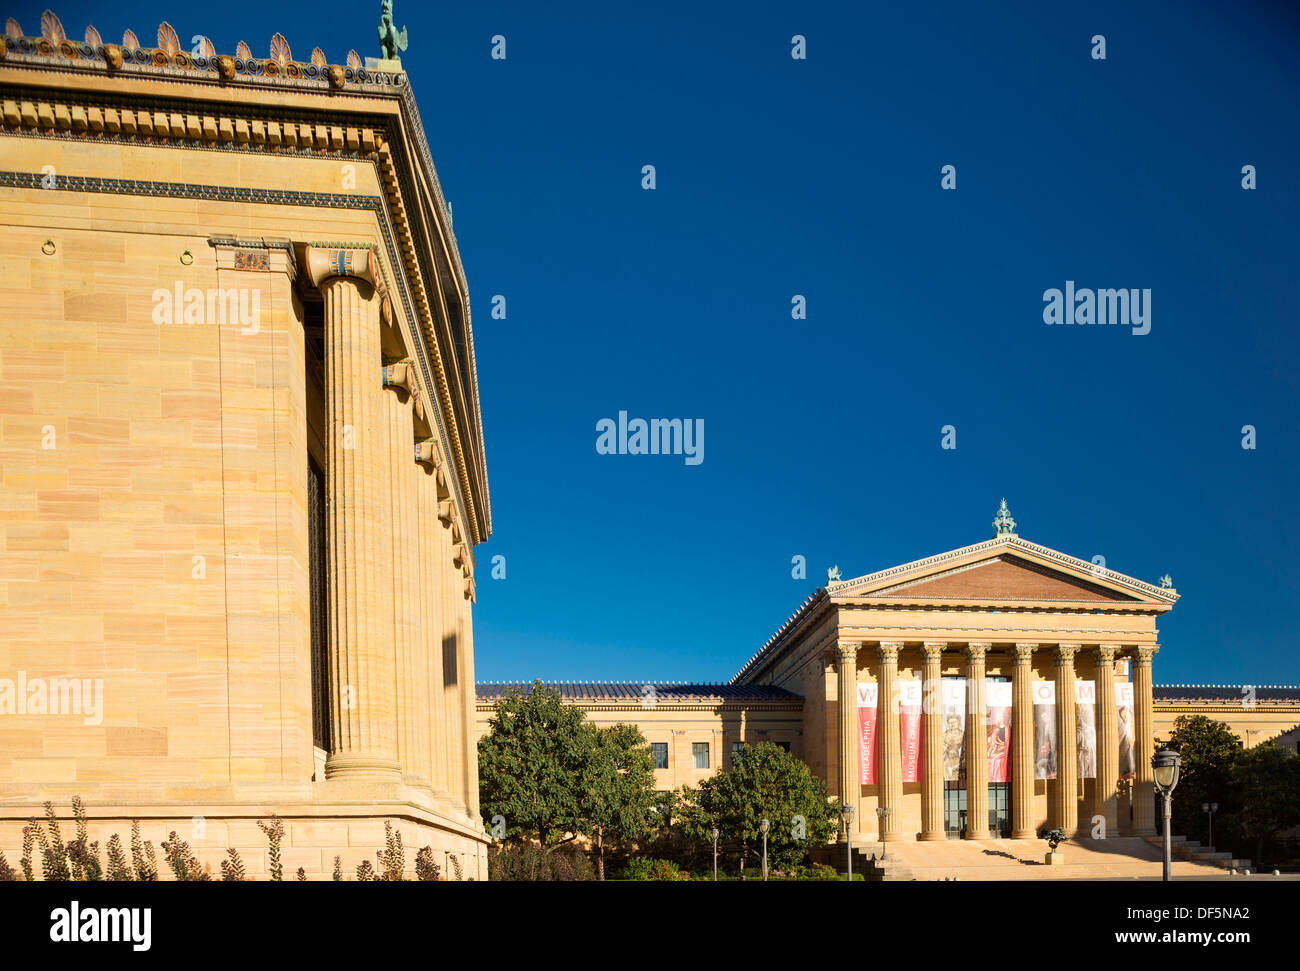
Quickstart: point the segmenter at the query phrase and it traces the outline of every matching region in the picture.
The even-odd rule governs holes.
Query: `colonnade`
[[[426,793],[433,808],[478,818],[477,765],[471,720],[473,716],[471,605],[474,597],[473,564],[450,482],[454,472],[436,437],[435,401],[423,387],[411,358],[384,361],[382,330],[390,327],[389,346],[394,346],[392,308],[372,249],[308,247],[307,264],[311,280],[324,297],[330,730],[325,780],[401,784]]]
[[[1115,661],[1122,656],[1130,658],[1134,691],[1134,750],[1136,778],[1132,791],[1135,833],[1154,834],[1152,661],[1158,646],[1141,646],[1022,643],[995,645],[991,642],[928,642],[921,643],[923,692],[920,759],[921,831],[917,836],[924,841],[946,839],[944,812],[943,715],[939,695],[944,669],[956,666],[966,680],[966,739],[982,742],[965,746],[967,839],[989,839],[987,726],[985,696],[988,655],[1007,656],[1011,672],[1012,720],[1009,775],[1012,839],[1035,838],[1038,828],[1034,813],[1035,769],[1033,685],[1036,653],[1043,668],[1050,664],[1055,684],[1056,779],[1048,788],[1048,823],[1071,836],[1079,834],[1079,767],[1076,740],[1075,683],[1077,669],[1096,683],[1097,773],[1090,814],[1104,817],[1108,833],[1118,833],[1119,730],[1115,696]],[[878,686],[875,780],[878,805],[893,810],[879,818],[877,834],[882,842],[915,838],[900,832],[903,791],[899,695],[899,656],[903,641],[839,641],[831,661],[837,669],[840,795],[848,793],[855,806],[860,802],[860,737],[857,707],[859,672],[872,673]]]

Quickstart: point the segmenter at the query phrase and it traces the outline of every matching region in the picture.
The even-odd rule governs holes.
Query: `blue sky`
[[[1298,351],[1300,18],[1288,4],[958,4],[677,3],[417,4],[398,1],[395,18],[411,35],[404,59],[448,198],[471,291],[495,534],[479,551],[476,667],[479,678],[727,679],[837,564],[851,577],[988,538],[997,500],[1006,495],[1023,537],[1152,582],[1170,572],[1183,599],[1162,622],[1158,682],[1300,682],[1296,648]],[[191,17],[185,5],[126,4],[56,7],[70,36],[92,20],[108,40],[129,26],[147,43],[165,18],[183,39],[203,32],[225,53],[243,38],[262,57],[278,29],[303,61],[317,44],[337,63],[350,47],[374,56],[379,4],[242,5]],[[1151,289],[1151,329],[1045,326],[1043,291],[1076,286]],[[704,419],[705,458],[597,455],[595,423],[618,415]],[[28,33],[38,32],[40,6],[9,7]],[[807,60],[790,58],[792,34],[807,36]],[[956,166],[957,190],[941,191],[940,168]],[[807,320],[791,320],[792,295],[807,297]],[[492,295],[507,297],[507,320],[490,318]],[[957,449],[941,450],[941,426],[956,426]],[[1257,166],[1258,189],[1241,189],[1244,164]],[[493,34],[506,36],[506,60],[489,57]],[[791,579],[793,555],[807,557],[808,579]],[[657,189],[640,188],[644,164],[656,165]],[[1106,36],[1106,60],[1090,57],[1092,35]],[[495,554],[506,556],[506,579],[488,578]],[[1245,424],[1257,427],[1257,449],[1240,447]]]

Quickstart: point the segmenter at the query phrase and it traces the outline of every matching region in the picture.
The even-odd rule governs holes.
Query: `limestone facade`
[[[6,214],[0,252],[8,312],[0,323],[0,679],[22,686],[74,683],[99,696],[99,712],[85,715],[6,705],[0,680],[0,849],[16,861],[24,822],[50,799],[62,815],[80,794],[101,844],[136,818],[155,847],[174,829],[212,869],[233,845],[254,876],[264,870],[266,843],[255,822],[274,812],[286,821],[284,867],[327,879],[337,854],[347,874],[382,845],[385,820],[402,831],[410,867],[419,846],[431,845],[441,866],[454,853],[466,877],[487,877],[472,738],[474,549],[492,530],[467,289],[447,211],[406,75],[292,60],[285,45],[268,60],[188,54],[161,28],[157,48],[62,41],[48,26],[40,38],[10,28],[0,59],[0,188]]]

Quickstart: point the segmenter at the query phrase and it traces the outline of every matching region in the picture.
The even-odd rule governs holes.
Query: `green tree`
[[[512,691],[498,702],[487,733],[478,743],[481,810],[486,825],[491,829],[494,815],[505,819],[505,839],[523,843],[533,839],[544,847],[552,847],[575,840],[582,818],[583,783],[587,775],[595,735],[580,708],[564,704],[559,692],[534,681],[531,692]]]
[[[1174,731],[1165,745],[1180,754],[1182,760],[1179,782],[1172,801],[1172,824],[1174,833],[1203,839],[1208,822],[1201,808],[1203,802],[1218,802],[1221,810],[1215,817],[1215,828],[1221,842],[1230,841],[1240,825],[1237,813],[1240,803],[1233,783],[1234,767],[1242,752],[1241,741],[1225,724],[1201,715],[1182,715],[1176,720]],[[1163,823],[1158,816],[1157,827],[1162,827]]]
[[[605,848],[608,843],[628,843],[643,839],[652,832],[652,811],[657,804],[657,794],[654,788],[654,761],[648,746],[638,727],[621,723],[607,728],[595,729],[586,772],[586,784],[582,798],[579,824],[582,832],[591,838],[596,854],[598,880],[605,880]]]
[[[769,819],[768,848],[769,866],[782,868],[803,863],[811,847],[825,844],[836,831],[839,809],[838,801],[829,800],[825,784],[811,773],[808,766],[771,742],[740,748],[733,755],[733,767],[705,780],[696,788],[684,787],[681,792],[681,826],[686,835],[695,840],[712,842],[711,830],[715,825],[720,831],[720,841],[737,850],[742,876],[747,862],[758,859],[761,848],[760,820]]]
[[[1254,862],[1258,864],[1263,859],[1266,842],[1270,842],[1280,831],[1300,825],[1300,756],[1280,748],[1272,740],[1240,753],[1233,770],[1234,788],[1240,808],[1239,815],[1243,836],[1254,840]]]

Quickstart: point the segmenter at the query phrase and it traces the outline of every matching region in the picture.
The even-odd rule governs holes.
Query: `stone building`
[[[9,20],[0,52],[0,192],[7,219],[0,241],[8,310],[0,325],[0,849],[16,861],[24,822],[50,799],[63,816],[79,794],[101,846],[136,818],[155,847],[173,829],[211,867],[234,846],[255,876],[264,868],[266,841],[255,823],[273,812],[286,821],[284,867],[327,878],[338,855],[347,874],[383,845],[385,821],[402,833],[411,867],[417,847],[432,846],[438,865],[483,878],[486,840],[479,816],[473,722],[474,546],[490,535],[491,523],[466,279],[419,112],[400,62],[329,58],[319,49],[298,61],[278,33],[266,53],[217,54],[206,37],[189,50],[166,23],[156,36],[74,39],[48,11],[37,35]]]
[[[1103,827],[1108,836],[1152,836],[1156,825],[1150,761],[1156,736],[1168,737],[1179,714],[1199,712],[1227,722],[1249,745],[1280,734],[1300,723],[1300,689],[1156,687],[1151,676],[1159,647],[1157,623],[1179,598],[1168,577],[1154,585],[1021,539],[1004,501],[987,541],[852,579],[834,577],[803,604],[726,685],[613,683],[555,683],[568,702],[582,707],[596,723],[635,722],[655,749],[660,789],[695,783],[726,764],[736,746],[769,740],[786,746],[853,807],[855,841],[1026,840],[1050,825],[1084,837]],[[529,690],[527,685],[479,684],[479,734],[483,734],[496,699],[506,690]],[[1110,841],[1115,853],[1148,854],[1141,841]]]

